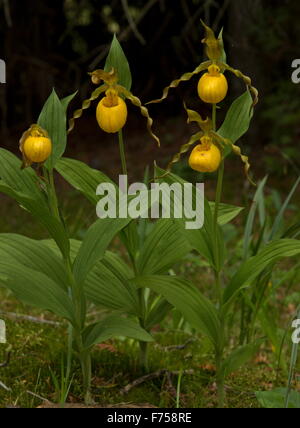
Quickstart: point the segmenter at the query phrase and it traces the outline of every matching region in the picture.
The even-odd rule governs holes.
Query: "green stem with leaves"
[[[148,343],[146,342],[141,342],[140,340],[139,344],[140,348],[140,354],[139,361],[141,369],[147,373],[149,371],[148,358]]]
[[[140,352],[139,357],[139,363],[140,367],[143,371],[147,373],[149,371],[148,360],[148,343],[146,342],[139,341]],[[141,315],[139,319],[139,323],[141,327],[141,328],[145,329],[146,309],[145,295],[145,291],[142,287],[138,289],[138,294],[140,305]]]
[[[217,188],[216,189],[215,205],[213,217],[214,242],[215,267],[216,287],[217,288],[218,302],[221,310],[223,296],[221,282],[220,252],[219,241],[219,226],[218,222],[219,210],[222,196],[224,175],[224,160],[222,159],[218,172]],[[213,129],[216,133],[217,124],[216,123],[216,106],[217,105],[213,104],[212,115]]]
[[[128,172],[125,151],[123,135],[122,129],[118,133],[119,149],[122,168],[122,174],[127,176]],[[148,343],[144,342],[139,342],[140,352],[139,358],[139,362],[140,366],[143,371],[148,372]],[[146,310],[145,305],[145,295],[143,289],[139,289],[138,292],[141,311],[142,315],[139,319],[139,323],[142,328],[144,328],[145,320],[145,314]],[[135,260],[133,260],[133,264],[135,267]]]
[[[73,341],[74,339],[81,364],[82,370],[85,400],[86,404],[90,404],[92,401],[90,392],[91,380],[91,361],[90,350],[85,350],[83,345],[81,333],[85,326],[86,306],[85,297],[80,286],[76,282],[73,274],[72,263],[70,253],[67,255],[62,253],[63,260],[69,281],[68,294],[74,305],[76,320],[76,326],[69,324],[68,331],[67,369],[66,372],[66,383],[68,383],[71,375],[71,371],[73,351]],[[53,169],[48,170],[44,167],[44,174],[47,184],[47,190],[50,209],[54,217],[61,222],[66,235],[66,239],[70,239],[64,223],[59,212],[58,201],[55,184]]]
[[[221,279],[221,272],[222,274],[219,235],[219,223],[218,225],[219,210],[222,196],[224,176],[224,159],[222,159],[218,172],[218,176],[215,203],[215,207],[213,217],[214,244],[215,282],[220,315],[222,314],[223,304],[223,293]],[[222,331],[220,336],[222,341],[218,345],[218,349],[216,349],[216,363],[217,377],[218,399],[218,407],[223,409],[225,402],[225,396],[224,373],[223,367],[224,347],[224,337],[225,333],[224,328],[224,320],[219,319]],[[216,117],[216,113],[217,107],[214,103],[212,110],[213,129],[215,132],[217,128]]]
[[[216,194],[214,216],[214,243],[215,265],[216,289],[217,289],[218,301],[220,310],[223,302],[223,294],[221,282],[221,270],[220,265],[221,261],[220,258],[219,235],[219,228],[218,221],[219,211],[223,186],[224,172],[224,160],[222,160],[218,173],[218,177]]]
[[[92,369],[91,354],[90,350],[84,350],[79,355],[81,366],[83,377],[84,401],[85,400],[85,405],[89,405],[93,404],[93,400],[90,389],[91,385],[92,375]]]

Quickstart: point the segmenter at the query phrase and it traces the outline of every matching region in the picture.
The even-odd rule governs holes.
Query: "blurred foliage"
[[[160,96],[162,88],[171,80],[187,70],[191,70],[203,59],[201,41],[203,34],[200,24],[200,17],[217,30],[224,26],[225,44],[229,63],[250,75],[260,92],[260,102],[257,108],[256,121],[244,143],[250,147],[257,146],[260,154],[259,159],[265,161],[268,170],[282,176],[292,171],[299,175],[298,147],[297,142],[300,135],[300,123],[298,119],[300,104],[300,86],[291,83],[292,61],[297,58],[297,41],[300,35],[300,28],[297,23],[300,10],[300,3],[296,0],[243,0],[243,7],[235,0],[223,0],[219,2],[212,0],[48,0],[41,2],[25,0],[21,4],[16,0],[4,0],[0,5],[0,58],[5,58],[7,65],[7,84],[0,87],[0,135],[4,136],[3,145],[11,146],[11,135],[16,142],[16,136],[30,123],[36,121],[37,113],[53,87],[63,96],[80,88],[79,97],[83,100],[92,88],[86,73],[103,64],[112,35],[116,33],[129,59],[134,79],[134,91],[144,102]],[[170,100],[161,106],[152,108],[152,113],[158,128],[163,133],[166,119],[182,117],[182,98],[188,101],[191,108],[200,109],[205,116],[209,111],[204,104],[199,104],[193,85],[184,85],[177,91],[171,92]],[[173,153],[183,141],[178,127],[176,136],[173,128],[165,130],[167,135],[172,133],[169,152]],[[241,93],[241,84],[230,79],[230,102]],[[94,112],[88,112],[82,126],[92,135],[93,131],[86,121]],[[135,123],[131,123],[131,135],[140,132]],[[86,146],[86,150],[92,150],[92,143]],[[169,155],[161,154],[168,159]]]
[[[293,60],[299,57],[297,47],[297,42],[300,38],[300,28],[295,21],[300,12],[300,3],[294,0],[276,1],[270,2],[261,2],[256,14],[248,28],[249,36],[253,43],[254,57],[261,86],[260,113],[257,117],[260,133],[260,139],[259,143],[267,145],[265,158],[268,170],[282,174],[286,174],[292,171],[299,175],[300,165],[298,158],[299,150],[298,140],[300,136],[300,124],[299,120],[300,110],[300,86],[293,83],[291,77],[293,70],[291,66]],[[281,168],[284,163],[285,167]]]

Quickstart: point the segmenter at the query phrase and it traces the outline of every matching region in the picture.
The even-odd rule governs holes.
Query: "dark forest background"
[[[218,32],[224,26],[225,45],[229,64],[240,69],[253,78],[253,83],[260,91],[260,100],[251,130],[243,142],[246,152],[251,153],[253,169],[267,168],[268,172],[285,176],[291,169],[298,173],[300,169],[299,153],[300,123],[300,86],[291,82],[291,64],[294,58],[300,58],[300,2],[295,0],[61,0],[0,0],[0,55],[7,63],[7,85],[0,85],[0,124],[1,146],[17,151],[19,135],[34,122],[54,86],[61,98],[79,89],[78,95],[71,105],[71,110],[78,108],[81,101],[94,89],[86,72],[103,66],[112,36],[116,33],[129,60],[133,77],[133,92],[145,102],[159,96],[164,86],[184,72],[193,70],[203,58],[201,18]],[[165,103],[151,107],[151,114],[155,120],[155,129],[162,139],[163,149],[159,151],[155,149],[145,130],[145,122],[136,109],[130,108],[129,120],[125,132],[128,149],[129,163],[139,168],[139,164],[151,163],[155,158],[163,165],[182,143],[187,141],[192,130],[187,126],[182,104],[183,99],[204,114],[210,113],[197,97],[196,91],[197,77],[191,83],[183,84]],[[95,123],[95,106],[83,115],[69,141],[68,153],[95,166],[106,170],[119,168],[117,145],[113,143],[111,136],[103,134]],[[230,77],[230,95],[222,110],[226,111],[232,100],[244,90],[243,85]]]

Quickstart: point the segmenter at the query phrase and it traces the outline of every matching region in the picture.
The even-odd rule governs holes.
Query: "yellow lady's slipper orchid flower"
[[[219,148],[213,143],[211,138],[207,137],[201,137],[201,144],[197,145],[193,150],[190,156],[189,160],[189,164],[192,169],[199,172],[206,173],[211,173],[217,171],[220,165],[222,158],[222,156]]]
[[[143,106],[140,100],[124,87],[118,83],[118,75],[117,70],[113,69],[109,72],[99,69],[89,73],[94,84],[98,85],[102,82],[105,83],[96,88],[88,99],[82,102],[82,107],[74,112],[73,117],[70,119],[68,133],[72,131],[75,125],[75,120],[81,117],[84,110],[88,109],[93,101],[99,98],[103,92],[106,96],[102,99],[98,105],[96,115],[99,126],[106,132],[113,133],[118,132],[125,125],[127,118],[127,109],[126,104],[120,96],[122,96],[130,101],[135,106],[139,108],[141,113],[147,120],[147,129],[151,136],[157,143],[160,147],[160,140],[152,131],[153,120],[150,116],[147,108]]]
[[[23,155],[23,163],[22,167],[26,167],[31,165],[33,163],[43,164],[50,156],[52,152],[52,143],[47,132],[38,125],[34,124],[26,131],[25,131],[20,140],[20,150]]]
[[[117,92],[112,90],[108,90],[105,97],[100,101],[97,107],[96,114],[97,121],[99,125],[102,130],[108,133],[114,133],[119,132],[123,128],[126,123],[127,117],[127,107],[125,102],[122,98],[118,96]]]
[[[258,103],[258,92],[256,88],[252,86],[252,82],[250,78],[242,73],[241,71],[233,68],[224,62],[225,60],[223,53],[223,43],[221,35],[217,39],[212,29],[208,27],[202,20],[201,22],[205,30],[205,38],[201,41],[205,44],[205,49],[208,60],[203,62],[199,65],[191,72],[185,73],[179,78],[171,82],[164,90],[161,98],[149,102],[146,104],[159,103],[168,97],[170,89],[173,89],[178,87],[180,83],[189,81],[195,76],[206,70],[209,70],[211,66],[219,68],[219,72],[227,71],[233,74],[244,82],[252,96],[253,100],[253,107]],[[225,92],[225,85],[224,76],[219,79],[224,81],[220,86],[221,92]],[[210,100],[205,102],[211,102]]]
[[[198,92],[199,96],[204,103],[216,104],[220,103],[226,96],[228,91],[228,85],[226,77],[220,72],[220,68],[216,65],[212,65],[208,67],[208,73],[205,73],[200,79],[198,85]]]
[[[229,146],[233,152],[240,157],[245,166],[245,172],[248,179],[251,183],[255,185],[249,176],[250,163],[247,156],[243,155],[240,148],[232,143],[231,141],[222,137],[216,132],[214,130],[212,120],[208,118],[206,120],[202,119],[201,115],[195,111],[188,109],[184,103],[184,107],[188,116],[188,123],[196,122],[201,130],[190,137],[189,141],[185,144],[181,146],[179,152],[175,154],[169,163],[166,170],[166,174],[171,171],[173,165],[181,160],[182,155],[190,151],[193,146],[201,140],[201,146],[199,143],[190,159],[190,166],[194,169],[201,172],[212,172],[218,169],[223,155],[223,149],[227,146]],[[207,152],[201,154],[200,152]]]

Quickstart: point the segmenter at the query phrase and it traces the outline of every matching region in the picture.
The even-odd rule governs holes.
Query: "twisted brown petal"
[[[259,96],[258,90],[254,87],[252,86],[252,82],[251,78],[245,75],[239,70],[233,68],[226,64],[220,63],[221,67],[229,71],[244,82],[247,87],[248,87],[253,99],[253,108],[258,102],[258,94]]]
[[[256,186],[256,184],[251,178],[249,174],[249,171],[251,166],[249,162],[249,158],[247,156],[243,155],[239,146],[235,145],[228,139],[223,138],[215,132],[211,132],[210,134],[214,141],[216,141],[219,145],[223,146],[225,145],[229,145],[234,153],[241,158],[242,161],[245,165],[245,173],[247,178],[252,185]]]
[[[150,104],[159,103],[166,99],[168,97],[169,91],[172,88],[177,88],[181,82],[189,81],[192,77],[207,69],[212,63],[211,61],[207,61],[202,63],[192,72],[183,74],[179,79],[172,81],[170,85],[163,90],[163,94],[161,98],[159,99],[148,102],[147,105]]]
[[[89,99],[83,101],[81,109],[76,110],[73,114],[72,118],[69,121],[69,128],[67,132],[70,133],[74,128],[75,124],[75,120],[81,117],[83,113],[83,111],[89,108],[91,104],[91,102],[95,100],[104,92],[109,88],[106,84],[99,87],[95,90],[94,90]]]
[[[193,145],[198,141],[199,141],[202,136],[204,135],[203,132],[199,132],[195,134],[194,134],[187,143],[181,146],[179,152],[173,156],[172,160],[169,163],[166,170],[169,172],[171,171],[172,167],[174,164],[179,162],[181,158],[182,155],[188,152]]]
[[[117,84],[116,88],[118,92],[122,94],[128,99],[132,102],[131,103],[140,109],[142,115],[146,118],[147,118],[147,128],[149,133],[153,139],[157,142],[159,148],[160,146],[160,141],[158,137],[152,132],[153,119],[150,117],[148,109],[144,106],[142,104],[139,98],[135,96],[129,91],[122,86]]]

